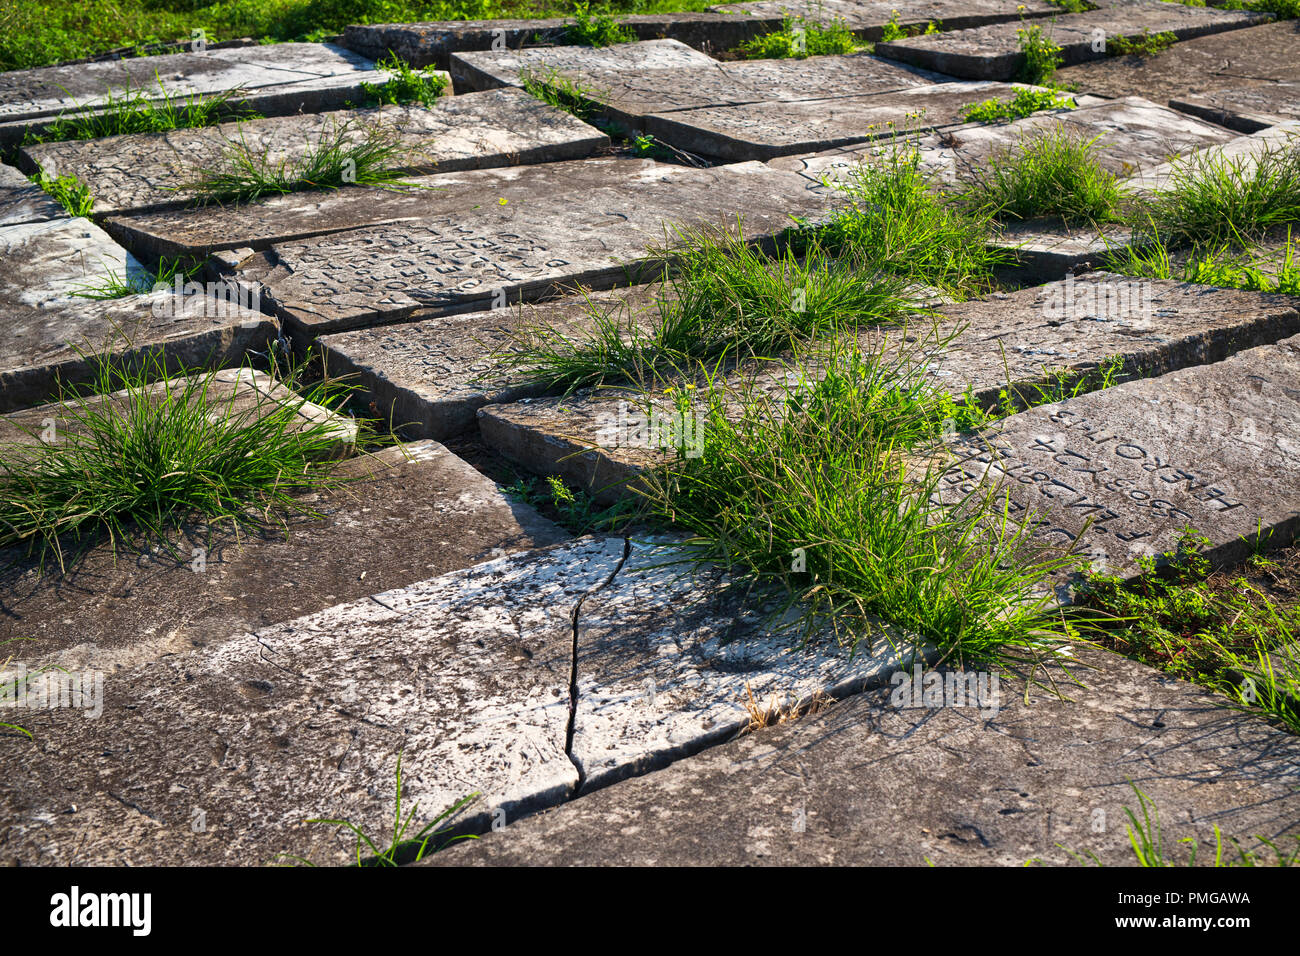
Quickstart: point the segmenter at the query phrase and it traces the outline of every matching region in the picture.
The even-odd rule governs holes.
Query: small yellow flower
[[[686,384],[684,389],[690,390],[694,390],[696,389],[696,385],[694,384]]]
[[[503,197],[498,200],[498,201],[500,205],[506,205],[509,201],[505,198]]]

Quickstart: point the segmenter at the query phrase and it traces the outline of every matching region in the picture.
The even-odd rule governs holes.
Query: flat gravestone
[[[1099,567],[1126,574],[1136,573],[1138,559],[1175,550],[1182,532],[1189,527],[1210,539],[1206,555],[1217,564],[1242,560],[1258,542],[1271,547],[1287,545],[1300,527],[1300,501],[1296,470],[1300,455],[1300,338],[1244,350],[1223,361],[1168,373],[1015,415],[985,433],[953,444],[960,461],[945,475],[944,496],[959,497],[978,487],[997,487],[1008,496],[1011,517],[1030,526],[1038,540],[1053,546],[1073,547]]]
[[[556,45],[568,43],[567,28],[574,22],[568,19],[550,19],[451,21],[347,26],[343,39],[344,46],[377,60],[392,51],[414,66],[435,65],[446,68],[453,53],[522,48],[541,43]],[[679,12],[671,14],[642,14],[617,17],[617,22],[640,40],[673,39],[703,51],[726,51],[759,34],[779,29],[782,17],[746,17],[714,13]]]
[[[1249,134],[1286,121],[1300,119],[1300,82],[1283,82],[1271,83],[1261,81],[1246,85],[1225,88],[1169,100],[1171,107]]]
[[[1300,133],[1300,120],[1290,120],[1249,135],[1235,137],[1225,143],[1201,148],[1178,158],[1143,171],[1127,180],[1125,185],[1136,192],[1147,193],[1167,189],[1181,177],[1188,174],[1196,175],[1199,170],[1224,166],[1235,168],[1247,175],[1264,157],[1294,148]]]
[[[924,28],[930,22],[937,22],[947,29],[962,29],[984,24],[1047,16],[1058,13],[1060,8],[1043,0],[930,0],[902,5],[892,1],[874,2],[867,0],[760,0],[752,3],[739,3],[714,6],[710,10],[763,18],[795,18],[822,25],[842,22],[858,35],[871,40],[879,39],[884,26],[893,20],[901,27]]]
[[[900,133],[916,132],[963,123],[964,106],[981,99],[1010,97],[1015,91],[1005,84],[952,82],[927,85],[892,93],[787,102],[778,101],[684,110],[645,117],[644,131],[680,149],[729,161],[760,159],[826,149],[845,144],[868,141]]]
[[[45,221],[69,216],[62,206],[15,168],[0,164],[0,227]]]
[[[1003,388],[1022,403],[1033,401],[1062,373],[1067,384],[1106,365],[1117,375],[1155,375],[1184,366],[1221,360],[1239,348],[1276,342],[1300,330],[1300,313],[1289,297],[1155,280],[1135,280],[1104,273],[1092,273],[1043,286],[937,308],[937,332],[920,318],[906,331],[916,342],[913,369],[958,398],[969,389],[982,407],[998,403]],[[660,425],[648,417],[645,400],[623,389],[584,390],[568,396],[485,406],[477,412],[483,440],[499,453],[538,474],[558,476],[608,502],[627,495],[641,472],[666,460],[662,444],[665,410],[655,403]],[[801,375],[787,375],[783,366],[771,365],[732,373],[732,388],[747,378],[782,396],[800,378],[816,380],[820,361],[813,350]],[[873,351],[899,339],[896,330],[880,329],[860,333]],[[944,349],[937,346],[945,336],[953,336]]]
[[[125,282],[140,274],[140,265],[87,219],[66,219],[0,228],[0,303],[5,315],[5,333],[0,348],[0,412],[50,399],[59,380],[71,385],[91,379],[95,354],[113,355],[118,361],[132,361],[145,352],[162,359],[165,368],[219,367],[242,361],[249,350],[264,351],[279,333],[275,321],[259,312],[254,302],[235,293],[234,289],[200,286],[173,288],[100,301],[77,296],[113,277]]]
[[[805,190],[799,177],[752,163],[703,169],[646,163],[619,186],[537,199],[517,207],[509,202],[277,245],[265,252],[231,257],[231,278],[257,291],[297,335],[310,336],[409,319],[421,310],[470,311],[501,303],[542,297],[547,291],[577,282],[597,289],[633,283],[657,272],[663,260],[654,250],[674,241],[674,229],[735,228],[739,220],[745,238],[768,240],[792,225],[792,217],[821,217],[824,204]]]
[[[327,44],[287,43],[110,60],[0,73],[0,119],[25,120],[95,106],[110,95],[119,99],[129,90],[153,97],[161,87],[168,95],[217,94],[233,90],[271,92],[273,88],[294,84],[306,86],[341,76],[364,73],[371,77],[374,62],[340,47]]]
[[[707,67],[718,63],[712,58],[676,40],[651,40],[603,47],[571,46],[548,47],[495,51],[470,51],[454,54],[451,58],[451,74],[457,90],[482,90],[519,85],[521,71],[543,76],[552,70],[638,70]]]
[[[1140,38],[1144,32],[1173,34],[1180,40],[1226,31],[1265,22],[1267,15],[1243,11],[1231,11],[1202,7],[1190,7],[1161,0],[1130,0],[1090,12],[1064,15],[1042,24],[1042,33],[1061,49],[1060,57],[1064,66],[1105,56],[1102,40],[1114,41],[1117,37]],[[1018,35],[1023,26],[1018,21],[877,44],[876,54],[951,75],[970,79],[1005,80],[1014,78],[1025,63]]]
[[[1300,742],[1285,730],[1226,707],[1213,692],[1104,651],[1080,646],[1077,654],[1088,667],[1072,669],[1078,680],[1058,697],[1046,690],[999,682],[996,707],[982,709],[967,692],[958,706],[922,706],[897,697],[898,687],[874,688],[812,716],[754,732],[645,776],[629,780],[426,858],[429,866],[970,866],[1079,865],[1074,853],[1094,853],[1104,866],[1136,866],[1124,809],[1143,814],[1133,784],[1151,798],[1163,828],[1165,854],[1182,864],[1196,843],[1198,863],[1215,858],[1216,833],[1272,860],[1256,834],[1293,853],[1300,809]]]
[[[105,229],[122,243],[151,256],[204,256],[229,250],[234,262],[271,244],[387,223],[412,222],[500,205],[502,200],[516,208],[548,198],[607,187],[618,187],[637,177],[672,177],[675,167],[626,159],[594,158],[583,161],[567,161],[407,177],[412,188],[388,189],[357,187],[332,191],[301,192],[267,199],[234,209],[214,206],[106,218]]]
[[[600,106],[603,116],[627,129],[643,130],[645,115],[681,110],[772,101],[790,101],[866,95],[923,86],[941,79],[936,75],[864,53],[841,56],[823,56],[795,59],[734,62],[707,66],[641,70],[615,70],[567,69],[558,74],[587,91],[588,100]]]
[[[300,500],[311,514],[285,516],[285,525],[235,532],[194,522],[145,553],[104,541],[69,563],[62,574],[52,564],[42,572],[35,558],[11,548],[0,560],[7,613],[0,620],[0,640],[26,638],[15,657],[30,670],[43,667],[114,672],[391,589],[402,587],[512,553],[559,542],[569,537],[526,505],[508,500],[492,481],[433,441],[391,447],[341,462],[335,474],[344,483]]]
[[[381,128],[399,148],[389,167],[417,173],[584,157],[608,142],[608,137],[566,113],[517,90],[498,90],[442,99],[434,106],[395,106],[263,119],[155,134],[136,134],[98,140],[51,143],[24,149],[27,161],[59,175],[72,174],[90,187],[97,214],[116,214],[182,205],[200,198],[198,181],[208,172],[226,169],[235,148],[272,168],[302,161],[314,147],[339,140],[356,145]]]
[[[519,337],[528,330],[541,328],[579,336],[593,327],[596,316],[625,322],[650,305],[656,286],[643,286],[633,290],[575,293],[552,301],[519,304],[486,312],[473,312],[324,336],[318,341],[327,372],[358,385],[385,420],[409,436],[445,438],[474,428],[476,409],[486,404],[510,402],[544,393],[545,387],[507,365],[502,354],[520,350]]]

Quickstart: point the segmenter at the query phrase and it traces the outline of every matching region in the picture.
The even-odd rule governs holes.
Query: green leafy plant
[[[566,28],[566,39],[569,43],[594,47],[601,47],[635,41],[637,38],[634,32],[622,26],[607,12],[592,13],[588,2],[575,3],[574,23]]]
[[[402,168],[411,164],[409,150],[393,130],[380,124],[362,129],[354,120],[335,121],[301,154],[273,162],[268,151],[248,146],[241,130],[238,140],[230,141],[217,166],[202,172],[187,188],[195,191],[197,203],[231,202],[244,203],[264,197],[308,190],[336,189],[347,184],[396,189],[413,185],[403,180]]]
[[[600,112],[598,101],[601,95],[598,90],[570,77],[553,67],[542,68],[526,68],[520,71],[520,79],[523,89],[532,96],[585,122],[593,120]]]
[[[171,284],[178,275],[186,279],[195,274],[201,267],[201,263],[186,267],[180,257],[170,258],[162,257],[156,270],[129,273],[124,276],[115,271],[110,271],[99,281],[84,285],[70,294],[76,297],[98,300],[111,300],[133,295],[149,294],[158,283]]]
[[[635,499],[623,498],[611,505],[601,505],[588,493],[570,488],[559,478],[551,476],[544,479],[535,477],[521,478],[502,489],[510,497],[537,508],[546,516],[575,535],[620,532],[639,516],[640,508]]]
[[[992,122],[1009,121],[1026,117],[1036,112],[1052,109],[1075,109],[1074,98],[1059,93],[1053,89],[1043,89],[1032,87],[1019,87],[1011,100],[988,99],[963,108],[963,120],[967,122]]]
[[[375,65],[389,74],[387,83],[377,85],[362,81],[361,88],[366,97],[368,105],[400,105],[414,103],[431,106],[445,93],[448,83],[446,74],[431,68],[415,70],[403,59],[391,53]]]
[[[88,186],[73,175],[52,176],[42,170],[30,179],[57,201],[70,215],[80,217],[89,217],[92,212],[94,201]]]
[[[1068,223],[1099,223],[1120,221],[1125,192],[1117,176],[1101,168],[1096,157],[1096,138],[1085,140],[1067,131],[1061,123],[1023,138],[1015,148],[995,153],[974,174],[962,197],[963,201],[987,211],[997,218],[1023,220],[1055,215]]]
[[[214,381],[214,371],[177,378],[159,354],[149,353],[128,363],[97,359],[88,398],[60,383],[57,401],[47,417],[53,424],[23,429],[28,437],[0,445],[0,546],[19,545],[44,560],[52,553],[63,567],[65,545],[90,543],[105,535],[114,543],[138,537],[164,541],[167,531],[193,519],[239,527],[281,523],[276,514],[310,512],[298,495],[332,485],[333,457],[338,444],[337,421],[301,418],[302,401],[334,409],[342,403],[337,383],[321,383],[282,403],[263,397],[250,409],[234,389]]]
[[[795,20],[786,17],[780,30],[759,36],[741,45],[737,50],[742,56],[753,59],[802,58],[809,56],[844,54],[852,53],[860,45],[855,36],[841,20],[835,20],[827,27],[801,19]]]
[[[346,829],[356,837],[355,853],[357,867],[394,867],[421,861],[429,852],[436,852],[455,842],[467,839],[479,839],[476,835],[469,834],[447,838],[430,851],[429,844],[441,835],[440,828],[481,795],[477,792],[462,798],[446,808],[414,833],[408,836],[420,804],[415,802],[404,819],[402,815],[402,758],[399,752],[396,775],[396,792],[393,831],[386,847],[367,836],[360,826],[350,821],[318,818],[308,819],[306,823],[330,825]],[[315,866],[303,857],[285,854],[280,857],[302,865]],[[363,855],[363,847],[369,851],[369,857]]]
[[[1022,61],[1018,77],[1021,81],[1038,86],[1049,86],[1057,68],[1062,64],[1062,48],[1055,44],[1042,30],[1039,25],[1030,25],[1017,31]]]
[[[1112,38],[1107,45],[1107,53],[1112,56],[1133,55],[1144,57],[1155,56],[1173,46],[1177,41],[1176,35],[1168,32],[1153,34],[1144,29],[1143,34],[1139,37],[1130,38],[1122,35]]]
[[[898,10],[892,10],[889,21],[882,27],[881,42],[887,42],[904,39],[910,36],[935,34],[939,32],[939,25],[934,21],[929,21],[924,28],[916,27],[904,29],[899,23],[899,14]]]

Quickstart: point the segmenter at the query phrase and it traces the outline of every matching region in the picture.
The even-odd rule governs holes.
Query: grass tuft
[[[1073,109],[1076,103],[1072,97],[1058,93],[1053,89],[1042,89],[1030,87],[1017,88],[1015,95],[1010,101],[991,99],[963,107],[963,121],[988,123],[1021,119],[1041,110],[1060,109]]]
[[[589,122],[599,115],[601,108],[597,100],[601,94],[593,87],[589,87],[552,67],[540,68],[525,68],[520,71],[520,79],[523,89],[532,96],[585,122]]]
[[[89,187],[73,175],[52,176],[42,171],[31,177],[32,181],[53,198],[71,215],[77,217],[90,217],[94,203]]]
[[[842,20],[834,20],[827,28],[804,20],[785,18],[780,30],[759,36],[741,45],[737,50],[743,57],[751,59],[801,58],[820,55],[839,55],[852,53],[862,45]]]
[[[160,78],[156,77],[157,93],[148,92],[142,89],[108,90],[103,103],[89,106],[77,105],[73,111],[63,113],[48,127],[39,133],[27,133],[23,145],[72,140],[87,140],[119,135],[162,132],[179,129],[205,127],[229,120],[260,118],[261,114],[250,108],[237,106],[240,91],[231,90],[212,95],[167,93]]]
[[[602,47],[636,41],[636,34],[631,30],[621,25],[606,11],[591,13],[589,2],[579,2],[574,5],[574,23],[566,28],[566,41],[572,44],[594,47]]]
[[[428,68],[417,70],[395,54],[391,54],[377,62],[376,67],[390,74],[389,81],[379,86],[365,82],[361,82],[361,88],[366,96],[367,105],[400,105],[418,103],[427,107],[435,105],[437,100],[445,93],[448,83],[445,73]]]
[[[1177,41],[1176,35],[1169,32],[1152,34],[1145,28],[1142,35],[1131,39],[1122,35],[1112,38],[1107,45],[1106,52],[1111,56],[1134,55],[1141,57],[1155,56],[1173,46]]]

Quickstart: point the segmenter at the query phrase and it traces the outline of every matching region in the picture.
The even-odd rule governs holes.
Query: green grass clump
[[[102,104],[78,105],[73,112],[61,114],[49,127],[39,133],[27,133],[24,145],[67,140],[86,140],[126,134],[163,132],[177,129],[205,127],[229,120],[260,118],[261,114],[252,109],[236,106],[237,90],[209,96],[194,94],[183,96],[165,91],[161,79],[157,79],[157,94],[141,89],[109,90]]]
[[[1058,109],[1072,109],[1076,106],[1073,98],[1059,93],[1053,89],[1042,89],[1030,87],[1018,88],[1010,101],[991,99],[963,107],[963,121],[968,122],[983,122],[988,123],[1021,119],[1041,110]]]
[[[630,498],[622,498],[611,505],[599,505],[588,492],[571,489],[561,480],[553,476],[542,478],[530,476],[521,478],[503,487],[503,492],[512,498],[530,505],[575,536],[605,533],[620,533],[638,516],[639,502]]]
[[[1243,250],[1246,243],[1240,242],[1213,247],[1195,246],[1183,259],[1181,266],[1176,265],[1176,257],[1164,242],[1154,240],[1108,253],[1103,266],[1110,271],[1140,277],[1159,279],[1173,279],[1203,285],[1300,296],[1300,263],[1296,256],[1296,244],[1288,227],[1287,238],[1280,252],[1267,255],[1252,255]]]
[[[448,83],[447,76],[443,73],[429,68],[415,70],[406,61],[393,54],[376,63],[378,68],[391,74],[388,82],[378,86],[362,81],[361,88],[366,97],[367,105],[403,105],[413,103],[431,106],[444,94]]]
[[[393,188],[404,185],[401,168],[409,163],[408,150],[392,130],[378,125],[368,126],[358,137],[356,121],[335,122],[302,155],[273,162],[268,151],[250,147],[241,133],[238,141],[231,141],[217,166],[202,173],[188,188],[194,190],[198,203],[231,202],[250,202],[263,197],[309,190],[335,189],[347,185],[377,186],[383,188]]]
[[[503,354],[502,359],[548,387],[569,389],[597,385],[658,382],[701,364],[712,369],[719,363],[772,354],[835,329],[865,326],[895,319],[920,310],[902,278],[881,271],[851,250],[833,257],[817,246],[802,249],[800,256],[789,246],[772,258],[729,232],[686,231],[664,255],[673,272],[665,282],[648,320],[591,308],[592,327],[575,336],[545,328],[527,328],[518,335],[514,350]]]
[[[1212,151],[1200,151],[1177,163],[1167,187],[1154,195],[1140,213],[1146,221],[1145,230],[1169,244],[1216,245],[1261,239],[1269,230],[1300,221],[1300,140],[1268,147],[1253,164],[1243,157],[1227,157]]]
[[[32,181],[53,198],[72,216],[87,217],[91,215],[94,203],[89,187],[73,175],[52,176],[42,171],[31,177]]]
[[[76,297],[102,301],[150,293],[159,282],[171,286],[177,275],[188,278],[201,268],[201,264],[185,268],[180,257],[172,258],[162,257],[156,270],[133,273],[123,276],[114,271],[109,272],[101,281],[87,284],[70,294]]]
[[[1244,10],[1271,13],[1279,20],[1293,19],[1300,18],[1300,0],[1227,0],[1218,5],[1221,9],[1234,10]]]
[[[1062,49],[1047,36],[1039,25],[1031,25],[1016,31],[1023,60],[1017,79],[1027,83],[1039,86],[1048,86],[1062,61],[1061,55]]]
[[[1117,177],[1101,168],[1095,156],[1095,139],[1085,140],[1068,132],[1060,123],[1053,128],[1022,139],[1015,149],[994,154],[975,174],[963,196],[964,201],[1001,219],[1024,220],[1055,215],[1068,223],[1099,223],[1120,221],[1124,192]]]
[[[819,232],[824,247],[852,249],[854,255],[880,269],[955,296],[973,295],[991,288],[994,268],[1010,260],[1007,254],[988,247],[994,229],[991,217],[981,210],[964,209],[949,202],[920,165],[920,153],[906,144],[895,142],[887,146],[878,160],[863,162],[850,171],[845,181],[833,184],[848,201]]]
[[[574,15],[574,23],[566,28],[566,39],[569,43],[594,47],[602,47],[635,41],[637,37],[633,31],[620,25],[607,11],[592,14],[589,3],[575,3]]]
[[[842,21],[836,20],[826,27],[800,19],[796,20],[785,18],[780,30],[757,37],[741,45],[738,50],[742,56],[752,59],[801,58],[809,56],[845,54],[851,53],[861,45],[855,36]]]
[[[523,89],[532,96],[585,122],[593,120],[600,112],[598,100],[600,92],[562,73],[554,67],[547,67],[543,69],[525,68],[520,71],[520,80]]]
[[[882,28],[881,42],[888,42],[902,39],[916,35],[929,35],[939,32],[939,25],[933,21],[928,21],[924,29],[918,28],[904,29],[899,23],[899,14],[898,10],[892,10],[890,19]]]
[[[689,545],[694,557],[744,571],[755,583],[781,589],[805,637],[832,631],[843,645],[875,644],[877,615],[910,636],[932,643],[952,658],[976,664],[1040,657],[1047,646],[1073,633],[1038,588],[1048,572],[1075,565],[1076,557],[1031,548],[1025,529],[1011,522],[995,490],[986,488],[950,504],[937,504],[944,467],[909,464],[909,453],[936,440],[944,428],[942,392],[921,373],[924,354],[890,345],[870,352],[843,338],[810,375],[802,366],[791,367],[794,384],[777,393],[756,388],[740,397],[741,414],[733,412],[738,396],[713,389],[703,396],[703,454],[680,457],[644,478],[650,507],[694,535]]]
[[[62,565],[65,545],[91,542],[106,534],[114,543],[140,535],[157,540],[192,519],[237,526],[266,524],[277,513],[306,511],[297,495],[331,485],[331,456],[338,438],[328,420],[304,424],[295,401],[260,406],[261,415],[234,406],[233,391],[224,398],[211,372],[178,379],[173,371],[167,388],[152,383],[169,378],[164,361],[155,354],[128,365],[99,360],[86,394],[112,396],[111,400],[81,400],[81,394],[61,384],[49,434],[43,428],[30,434],[34,441],[0,445],[0,546],[20,545],[44,559],[52,552]],[[303,400],[333,408],[341,402],[322,385],[306,390]]]
[[[1107,51],[1109,55],[1116,56],[1133,54],[1143,57],[1154,56],[1172,47],[1177,41],[1176,35],[1168,32],[1150,34],[1149,30],[1144,30],[1142,35],[1133,39],[1123,36],[1116,36],[1108,42]]]

